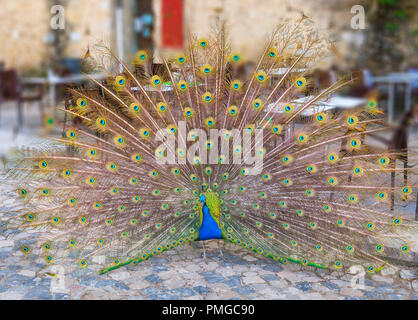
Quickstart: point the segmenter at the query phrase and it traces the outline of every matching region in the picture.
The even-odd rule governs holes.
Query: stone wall
[[[50,2],[43,0],[0,0],[0,61],[4,61],[7,68],[16,68],[20,71],[26,71],[30,69],[38,69],[43,64],[47,62],[48,53],[54,33],[50,26],[51,15],[50,10]],[[66,56],[77,58],[82,57],[89,43],[104,40],[112,44],[113,12],[113,0],[71,0],[65,2],[66,27],[68,31],[69,42],[65,52]]]
[[[286,21],[296,21],[304,14],[313,20],[316,27],[328,38],[335,43],[337,51],[336,63],[341,64],[350,60],[344,59],[346,54],[352,57],[352,53],[349,49],[350,45],[347,40],[354,41],[361,36],[361,31],[351,29],[350,22],[353,15],[350,12],[351,7],[359,1],[343,0],[336,1],[332,0],[239,0],[184,0],[185,17],[187,28],[198,36],[206,36],[216,25],[217,21],[223,20],[227,22],[231,47],[240,52],[244,53],[248,59],[257,59],[259,48],[263,46],[268,36],[272,31],[274,27]],[[155,20],[160,22],[160,6],[161,0],[154,0],[154,8]],[[158,23],[154,35],[154,41],[157,49],[161,50],[160,40],[161,36],[159,32],[160,27]]]
[[[361,53],[360,48],[364,38],[364,30],[354,30],[349,26],[353,15],[350,11],[351,7],[366,0],[209,0],[184,0],[185,24],[188,29],[200,36],[208,35],[218,21],[223,20],[227,22],[231,45],[234,49],[241,52],[249,59],[257,59],[259,48],[263,46],[264,41],[275,26],[287,20],[294,21],[302,16],[302,13],[311,18],[318,29],[335,44],[333,58],[327,60],[323,66],[325,68],[334,63],[342,68],[353,66]],[[54,31],[50,27],[50,5],[55,1],[41,0],[0,0],[0,61],[4,61],[7,67],[13,67],[22,72],[31,69],[37,69],[48,64],[51,50]],[[66,23],[68,30],[68,44],[65,51],[67,57],[79,58],[83,56],[89,44],[104,40],[115,50],[114,14],[115,0],[62,0],[65,4]],[[123,0],[124,12],[124,37],[125,59],[131,58],[136,50],[135,32],[132,30],[135,0]],[[154,32],[153,36],[156,52],[161,51],[160,32],[161,19],[160,12],[161,0],[153,0]]]

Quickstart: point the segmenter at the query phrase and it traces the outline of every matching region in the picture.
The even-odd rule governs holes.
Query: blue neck
[[[211,216],[209,209],[206,204],[207,203],[203,203],[202,210],[203,215],[202,224],[199,231],[199,238],[198,240],[221,239],[222,238],[222,234],[215,219]]]

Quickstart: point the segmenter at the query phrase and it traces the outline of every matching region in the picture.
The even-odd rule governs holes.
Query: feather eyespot
[[[382,158],[381,156],[378,160],[378,164],[381,166],[385,167],[389,165],[390,161],[390,159],[388,157],[384,156]]]
[[[146,51],[144,50],[139,50],[136,55],[136,61],[138,64],[142,64],[148,59],[148,55]]]
[[[401,248],[401,253],[404,254],[408,253],[410,251],[410,247],[407,245],[403,245]]]
[[[239,91],[240,90],[242,86],[242,82],[239,80],[233,80],[231,83],[231,88],[236,91]]]
[[[236,53],[231,53],[229,56],[229,61],[236,63],[240,62],[241,58],[240,54],[235,52]]]
[[[385,201],[387,198],[388,197],[388,193],[384,191],[382,191],[378,193],[377,196],[378,200],[383,201]]]
[[[286,154],[281,158],[282,162],[283,165],[287,165],[291,163],[292,163],[293,159],[294,160],[293,156],[289,155],[290,154]]]
[[[202,100],[204,103],[208,103],[212,102],[212,94],[209,92],[205,92],[202,96]]]
[[[354,166],[353,173],[354,175],[358,177],[363,175],[364,171],[363,167],[361,166],[356,166],[355,168]]]
[[[66,137],[70,140],[75,140],[77,137],[77,132],[73,129],[68,129],[66,132]]]
[[[353,150],[357,150],[360,149],[362,143],[360,139],[358,138],[354,138],[350,140],[348,144],[349,148]]]
[[[102,128],[106,127],[107,123],[106,119],[102,117],[98,117],[95,122],[98,127],[102,129]]]
[[[334,164],[334,163],[338,162],[339,158],[338,154],[334,152],[332,152],[328,154],[327,159],[330,164]]]
[[[392,220],[392,221],[395,226],[398,226],[402,224],[402,218],[398,217],[397,217]]]
[[[70,206],[75,206],[76,204],[76,199],[73,197],[71,197],[67,199],[67,204]]]
[[[369,100],[367,105],[369,109],[374,110],[377,108],[377,101],[374,99],[370,99],[372,100]]]
[[[142,161],[142,155],[138,153],[136,153],[132,155],[131,158],[132,161],[138,163]]]
[[[114,162],[110,162],[106,164],[106,169],[111,172],[113,173],[117,171],[117,164]]]
[[[356,126],[359,120],[357,116],[353,115],[352,115],[348,117],[347,116],[346,124],[351,128]]]
[[[83,98],[78,98],[76,101],[76,105],[79,107],[83,108],[87,106],[87,103],[85,99]]]
[[[208,75],[212,73],[213,69],[213,67],[209,64],[205,64],[201,66],[200,70],[203,75]]]
[[[318,113],[315,117],[315,120],[320,124],[322,124],[326,122],[327,120],[327,115],[325,113],[321,112],[322,113]]]
[[[31,252],[31,248],[30,247],[25,245],[26,246],[22,246],[21,249],[21,251],[25,254],[29,254]]]
[[[197,43],[198,43],[199,47],[201,48],[205,48],[209,45],[209,41],[205,38],[200,38]]]
[[[334,176],[329,178],[328,179],[327,181],[330,186],[334,186],[338,185],[338,181],[339,182],[337,177]]]
[[[31,222],[35,220],[36,216],[34,214],[30,213],[26,214],[25,217],[26,221],[27,221]]]
[[[136,114],[139,113],[139,112],[141,108],[141,107],[138,103],[134,102],[130,104],[129,108],[132,112]]]
[[[401,191],[403,195],[410,195],[412,192],[412,188],[408,186],[405,186],[401,188]]]
[[[268,50],[268,54],[267,52],[268,57],[273,58],[277,58],[278,54],[278,52],[276,48],[271,48]]]
[[[125,86],[126,82],[126,78],[123,76],[117,76],[115,79],[115,84],[117,88],[123,88]]]
[[[302,89],[305,88],[305,87],[307,83],[306,78],[302,77],[295,79],[295,83],[298,89]]]
[[[366,228],[370,231],[374,231],[376,227],[374,223],[373,222],[369,222],[366,224]]]
[[[164,102],[159,102],[157,105],[158,112],[161,114],[164,114],[167,110],[168,107],[167,106]]]
[[[141,128],[139,131],[141,137],[145,139],[148,139],[150,136],[150,130],[147,128]]]
[[[180,55],[176,58],[176,62],[180,65],[184,64],[186,60],[186,57],[184,55]]]
[[[154,75],[150,80],[150,82],[153,86],[157,88],[161,85],[162,81],[160,76],[156,75]]]
[[[27,196],[28,192],[26,189],[22,188],[21,188],[17,190],[19,191],[18,192],[19,196],[23,197],[23,198]]]
[[[307,142],[308,138],[308,136],[304,133],[302,133],[297,136],[297,141],[299,144],[303,144]]]
[[[183,80],[182,80],[178,82],[177,86],[180,91],[185,91],[187,88],[187,82]]]
[[[253,100],[251,103],[253,110],[254,110],[258,111],[263,109],[263,101],[261,99],[257,98],[258,99]]]
[[[193,115],[193,109],[189,107],[185,107],[187,108],[184,108],[184,116],[187,118],[191,118]]]
[[[280,124],[276,124],[272,126],[272,133],[276,135],[277,135],[281,134],[282,130],[282,126]]]
[[[206,127],[210,128],[214,126],[215,125],[215,121],[213,117],[209,117],[205,119],[205,123]]]
[[[113,142],[119,147],[125,147],[126,145],[126,143],[124,137],[120,135],[116,135],[113,139]]]
[[[285,104],[287,105],[283,106],[283,110],[286,114],[290,114],[293,113],[294,109],[294,106],[290,104]]]
[[[260,70],[255,73],[255,77],[258,82],[262,83],[266,82],[267,78],[268,80],[266,72],[262,70]]]

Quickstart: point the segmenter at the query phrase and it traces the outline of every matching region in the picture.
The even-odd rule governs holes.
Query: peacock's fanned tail
[[[104,259],[99,272],[105,272],[130,263],[134,264],[182,244],[198,239],[202,218],[200,195],[205,192],[212,197],[208,206],[226,240],[284,263],[291,261],[304,265],[344,270],[354,264],[364,265],[371,273],[410,257],[418,224],[407,219],[402,212],[389,210],[392,200],[411,201],[417,170],[407,167],[408,179],[392,187],[391,174],[403,174],[404,170],[396,167],[396,158],[416,156],[409,150],[386,150],[376,147],[374,136],[388,133],[389,128],[382,119],[375,99],[362,108],[339,113],[326,112],[322,106],[329,95],[352,81],[344,79],[319,92],[312,89],[311,75],[315,62],[325,51],[326,42],[303,28],[303,21],[295,25],[286,25],[273,32],[248,78],[242,77],[245,56],[231,50],[222,29],[211,38],[189,39],[185,52],[172,59],[161,57],[162,64],[156,69],[150,52],[138,51],[133,69],[126,65],[105,48],[101,48],[101,69],[109,75],[103,83],[91,78],[91,87],[72,91],[73,103],[66,113],[72,118],[62,138],[50,138],[56,143],[33,150],[23,151],[7,175],[7,180],[17,193],[16,211],[20,214],[9,219],[8,227],[38,233],[36,237],[24,239],[20,249],[26,256],[39,255],[48,265],[73,259],[81,267],[96,264],[98,256]],[[251,143],[238,142],[236,132],[250,135]],[[206,134],[205,147],[196,147]],[[213,138],[211,129],[218,129],[218,137]],[[220,141],[231,141],[227,149]],[[262,136],[262,144],[255,143]]]

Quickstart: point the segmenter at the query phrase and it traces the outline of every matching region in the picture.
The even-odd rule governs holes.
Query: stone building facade
[[[244,53],[250,60],[257,56],[258,48],[263,45],[263,41],[275,26],[286,20],[293,21],[300,18],[303,14],[311,18],[319,30],[335,43],[334,64],[341,66],[354,64],[364,38],[364,30],[352,29],[351,22],[354,15],[350,9],[360,1],[350,0],[180,0],[41,0],[0,0],[0,61],[5,62],[6,66],[16,68],[21,72],[47,65],[50,59],[55,31],[50,28],[51,14],[50,10],[55,1],[62,3],[65,8],[65,20],[67,31],[67,41],[64,53],[66,57],[79,58],[83,56],[90,44],[104,40],[117,52],[118,46],[115,9],[119,4],[122,8],[123,28],[122,32],[124,59],[129,59],[141,46],[152,47],[157,51],[174,51],[163,47],[161,31],[163,22],[168,16],[162,9],[163,2],[177,1],[183,6],[182,16],[185,34],[187,28],[198,35],[207,35],[220,19],[227,21],[231,44],[234,49]],[[145,31],[144,27],[145,17],[152,26]]]

